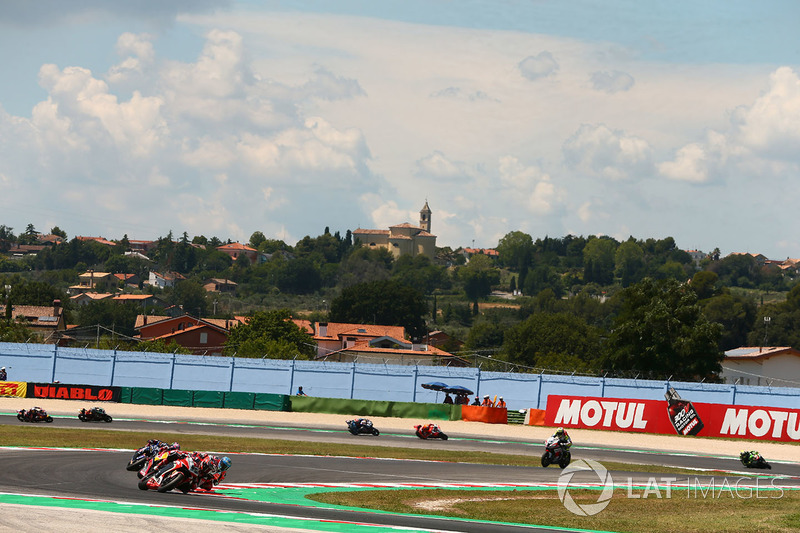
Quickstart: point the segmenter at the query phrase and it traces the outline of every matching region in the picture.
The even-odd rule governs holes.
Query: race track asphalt
[[[219,436],[221,440],[228,436],[243,436],[270,439],[290,439],[339,443],[345,446],[375,445],[405,447],[434,447],[450,450],[455,454],[470,450],[531,455],[531,467],[516,467],[439,462],[384,460],[379,459],[240,454],[231,455],[235,463],[225,482],[231,484],[273,483],[490,483],[495,482],[528,484],[557,483],[561,469],[537,467],[542,445],[513,439],[454,433],[448,441],[422,441],[413,436],[412,430],[383,433],[380,437],[352,436],[341,426],[323,425],[313,428],[280,425],[173,422],[162,422],[137,419],[117,419],[111,424],[86,424],[72,418],[58,418],[53,426],[150,432],[195,433]],[[158,493],[138,490],[136,474],[125,470],[131,451],[105,451],[37,450],[6,448],[0,450],[3,472],[0,482],[0,492],[98,499],[162,505],[205,507],[249,513],[269,513],[327,520],[340,520],[382,524],[428,530],[476,532],[560,531],[556,528],[538,528],[468,522],[426,517],[414,517],[315,507],[301,507],[289,504],[226,498],[205,494]],[[575,445],[573,457],[624,463],[642,463],[712,470],[742,470],[738,461],[708,453],[689,455],[631,449],[625,450]],[[782,484],[800,485],[800,466],[796,463],[777,463],[770,474],[783,474]],[[629,478],[635,483],[645,483],[652,474],[611,471],[614,480]],[[13,415],[0,415],[0,424],[20,425]],[[697,472],[701,480],[713,474]],[[723,475],[717,472],[716,479],[721,480]],[[740,476],[731,473],[731,481]]]

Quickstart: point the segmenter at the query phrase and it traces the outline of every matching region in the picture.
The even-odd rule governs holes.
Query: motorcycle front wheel
[[[445,441],[448,440],[448,436],[446,434],[442,433],[439,434],[439,435],[441,439]]]
[[[176,471],[167,478],[157,489],[159,493],[167,492],[175,488],[182,483],[184,479],[184,475],[182,472]]]
[[[550,454],[549,452],[545,452],[542,456],[541,459],[541,463],[542,467],[548,467],[551,463],[551,459]]]
[[[106,416],[104,420],[105,420],[105,422],[109,423],[113,420],[111,416],[107,415]]]
[[[50,423],[54,422],[53,421],[53,417],[48,415],[45,420],[45,422]]]
[[[372,429],[372,433],[374,436],[378,436],[380,435],[380,431],[378,429],[374,428]]]

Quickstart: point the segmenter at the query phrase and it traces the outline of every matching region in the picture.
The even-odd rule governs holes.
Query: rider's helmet
[[[740,460],[744,460],[748,458],[749,454],[749,451],[745,450],[742,450],[740,454]]]
[[[172,450],[180,450],[180,444],[176,442],[174,442],[168,447]]]
[[[565,433],[565,431],[563,427],[558,427],[555,433],[556,436],[560,437],[564,435]]]
[[[219,467],[221,471],[225,471],[230,468],[230,467],[232,463],[231,459],[226,456],[220,460],[220,467]]]

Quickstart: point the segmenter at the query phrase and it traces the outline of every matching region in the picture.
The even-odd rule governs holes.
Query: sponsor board
[[[121,393],[120,387],[109,386],[109,387],[85,385],[50,384],[28,383],[27,398],[67,399],[72,400],[105,401],[119,402]]]
[[[0,396],[5,396],[26,397],[27,393],[27,382],[2,382],[0,385]]]
[[[719,404],[693,403],[668,393],[666,405],[664,401],[549,395],[545,415],[545,425],[573,428],[596,429],[648,433],[693,435],[790,442],[800,442],[800,410],[796,409],[750,406],[738,406]]]

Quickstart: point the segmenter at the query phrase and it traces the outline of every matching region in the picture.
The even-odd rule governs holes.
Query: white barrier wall
[[[435,381],[468,387],[478,395],[503,396],[510,409],[545,408],[549,394],[558,395],[661,400],[670,385],[693,402],[795,408],[800,402],[800,389],[793,388],[702,383],[690,383],[561,375],[484,372],[476,368],[462,368],[323,362],[296,360],[256,359],[65,348],[39,344],[0,343],[0,366],[6,366],[9,381],[52,382],[106,386],[150,387],[168,389],[257,392],[292,395],[300,385],[308,395],[321,397],[422,402],[440,402],[444,395],[420,387],[424,383]]]

